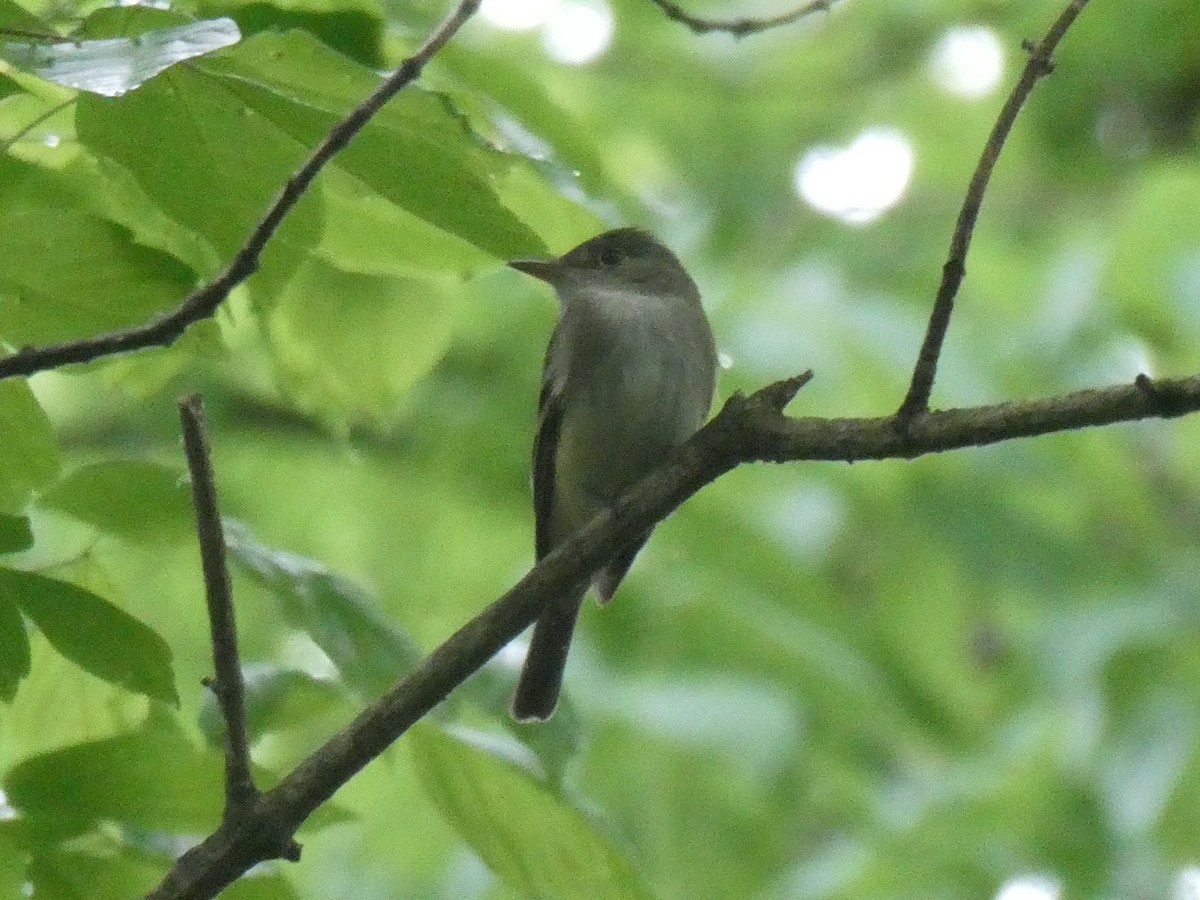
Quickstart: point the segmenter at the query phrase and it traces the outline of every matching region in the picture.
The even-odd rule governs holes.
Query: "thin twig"
[[[0,143],[0,155],[5,154],[19,141],[36,128],[76,102],[77,96],[72,96],[60,103],[44,111],[8,139]]]
[[[899,458],[1150,417],[1172,417],[1200,411],[1200,374],[1188,378],[1153,382],[1142,376],[1133,383],[1049,398],[930,413],[911,422],[908,435],[900,434],[893,416],[864,419],[788,418],[781,413],[808,375],[769,386],[749,397],[734,395],[715,418],[660,467],[622,496],[615,505],[537,564],[522,580],[438,647],[404,679],[285,776],[278,786],[263,793],[238,829],[222,829],[180,857],[162,884],[149,896],[155,900],[202,900],[213,897],[256,863],[277,854],[309,815],[535,619],[547,602],[611,557],[628,535],[644,533],[702,487],[743,462],[807,460],[851,461]]]
[[[457,6],[412,56],[408,58],[369,96],[334,127],[287,182],[226,268],[209,283],[197,289],[172,311],[141,325],[79,340],[39,347],[25,347],[0,361],[0,379],[38,372],[132,350],[169,345],[191,325],[212,315],[233,289],[247,279],[257,268],[261,252],[284,218],[302,196],[323,166],[357,134],[377,111],[395,94],[416,79],[430,59],[478,9],[481,0],[460,0]]]
[[[815,12],[828,10],[836,0],[811,0],[788,12],[775,16],[758,19],[746,17],[726,20],[713,19],[692,15],[672,0],[651,0],[669,18],[685,25],[697,34],[724,32],[739,38],[752,33],[757,33],[792,23]]]
[[[1089,0],[1072,0],[1039,43],[1025,46],[1030,55],[1020,78],[1010,94],[990,134],[969,186],[953,232],[949,253],[928,325],[906,396],[897,413],[898,422],[906,426],[915,417],[927,411],[939,359],[957,292],[965,275],[965,261],[981,204],[996,162],[1017,116],[1039,79],[1053,71],[1052,53]]]
[[[215,483],[204,427],[201,398],[197,393],[179,400],[184,447],[190,476],[209,618],[215,676],[209,685],[215,696],[225,724],[225,804],[223,822],[227,826],[240,820],[259,795],[252,778],[245,721],[244,686],[239,657],[231,584],[226,560],[225,541],[217,501]]]

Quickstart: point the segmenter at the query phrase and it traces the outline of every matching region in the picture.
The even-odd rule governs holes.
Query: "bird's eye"
[[[621,253],[616,249],[611,247],[607,247],[600,250],[599,259],[602,265],[609,267],[615,266],[621,262]]]

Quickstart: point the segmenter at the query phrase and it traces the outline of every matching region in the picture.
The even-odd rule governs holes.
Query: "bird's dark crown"
[[[682,268],[678,260],[672,252],[647,231],[632,227],[625,227],[603,233],[577,246],[562,257],[562,262],[570,267],[584,269],[606,269],[633,263],[639,263]]]

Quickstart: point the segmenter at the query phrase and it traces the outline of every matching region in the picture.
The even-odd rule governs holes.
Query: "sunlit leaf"
[[[450,344],[454,317],[448,289],[436,281],[365,275],[340,270],[313,258],[301,264],[270,314],[270,328],[281,374],[302,407],[316,410],[335,423],[349,424],[363,417],[385,421],[399,407],[408,390],[435,365]]]
[[[6,603],[15,604],[42,632],[57,651],[94,675],[119,686],[170,703],[177,703],[170,649],[160,636],[146,625],[95,594],[74,585],[29,572],[0,569],[0,594]]]
[[[138,828],[205,834],[219,823],[223,799],[223,754],[216,750],[203,750],[193,745],[167,714],[152,714],[138,729],[114,738],[84,743],[31,757],[12,768],[2,782],[10,804],[42,825],[65,834],[76,833],[103,819]]]
[[[425,787],[444,814],[473,849],[508,886],[522,895],[532,897],[647,898],[652,896],[632,862],[601,827],[549,788],[483,736],[461,732],[454,736],[431,727],[423,727],[408,735],[413,757]]]
[[[93,525],[103,531],[134,541],[150,543],[174,542],[195,535],[190,506],[189,486],[181,471],[141,460],[115,460],[85,466],[69,474],[40,495],[38,501],[40,505],[60,511]]]
[[[146,894],[161,880],[166,870],[165,861],[149,859],[131,849],[113,844],[102,849],[54,848],[37,854],[29,868],[28,880],[35,897],[39,894],[63,900],[117,900]]]
[[[58,472],[59,452],[53,431],[42,409],[25,383],[14,379],[0,382],[0,432],[4,441],[4,463],[0,467],[0,511],[16,512],[23,508],[32,490],[45,484]],[[5,307],[0,287],[0,311]]]
[[[0,337],[17,344],[35,344],[68,339],[142,323],[155,314],[176,306],[196,283],[193,273],[174,258],[134,243],[129,232],[112,222],[81,211],[37,205],[19,205],[5,209],[7,227],[0,231],[0,255],[7,261],[0,275]]]

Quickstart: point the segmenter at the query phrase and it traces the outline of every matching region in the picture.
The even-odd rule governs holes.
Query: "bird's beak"
[[[552,284],[557,280],[561,272],[561,265],[558,260],[524,259],[518,259],[507,263],[510,267]]]

